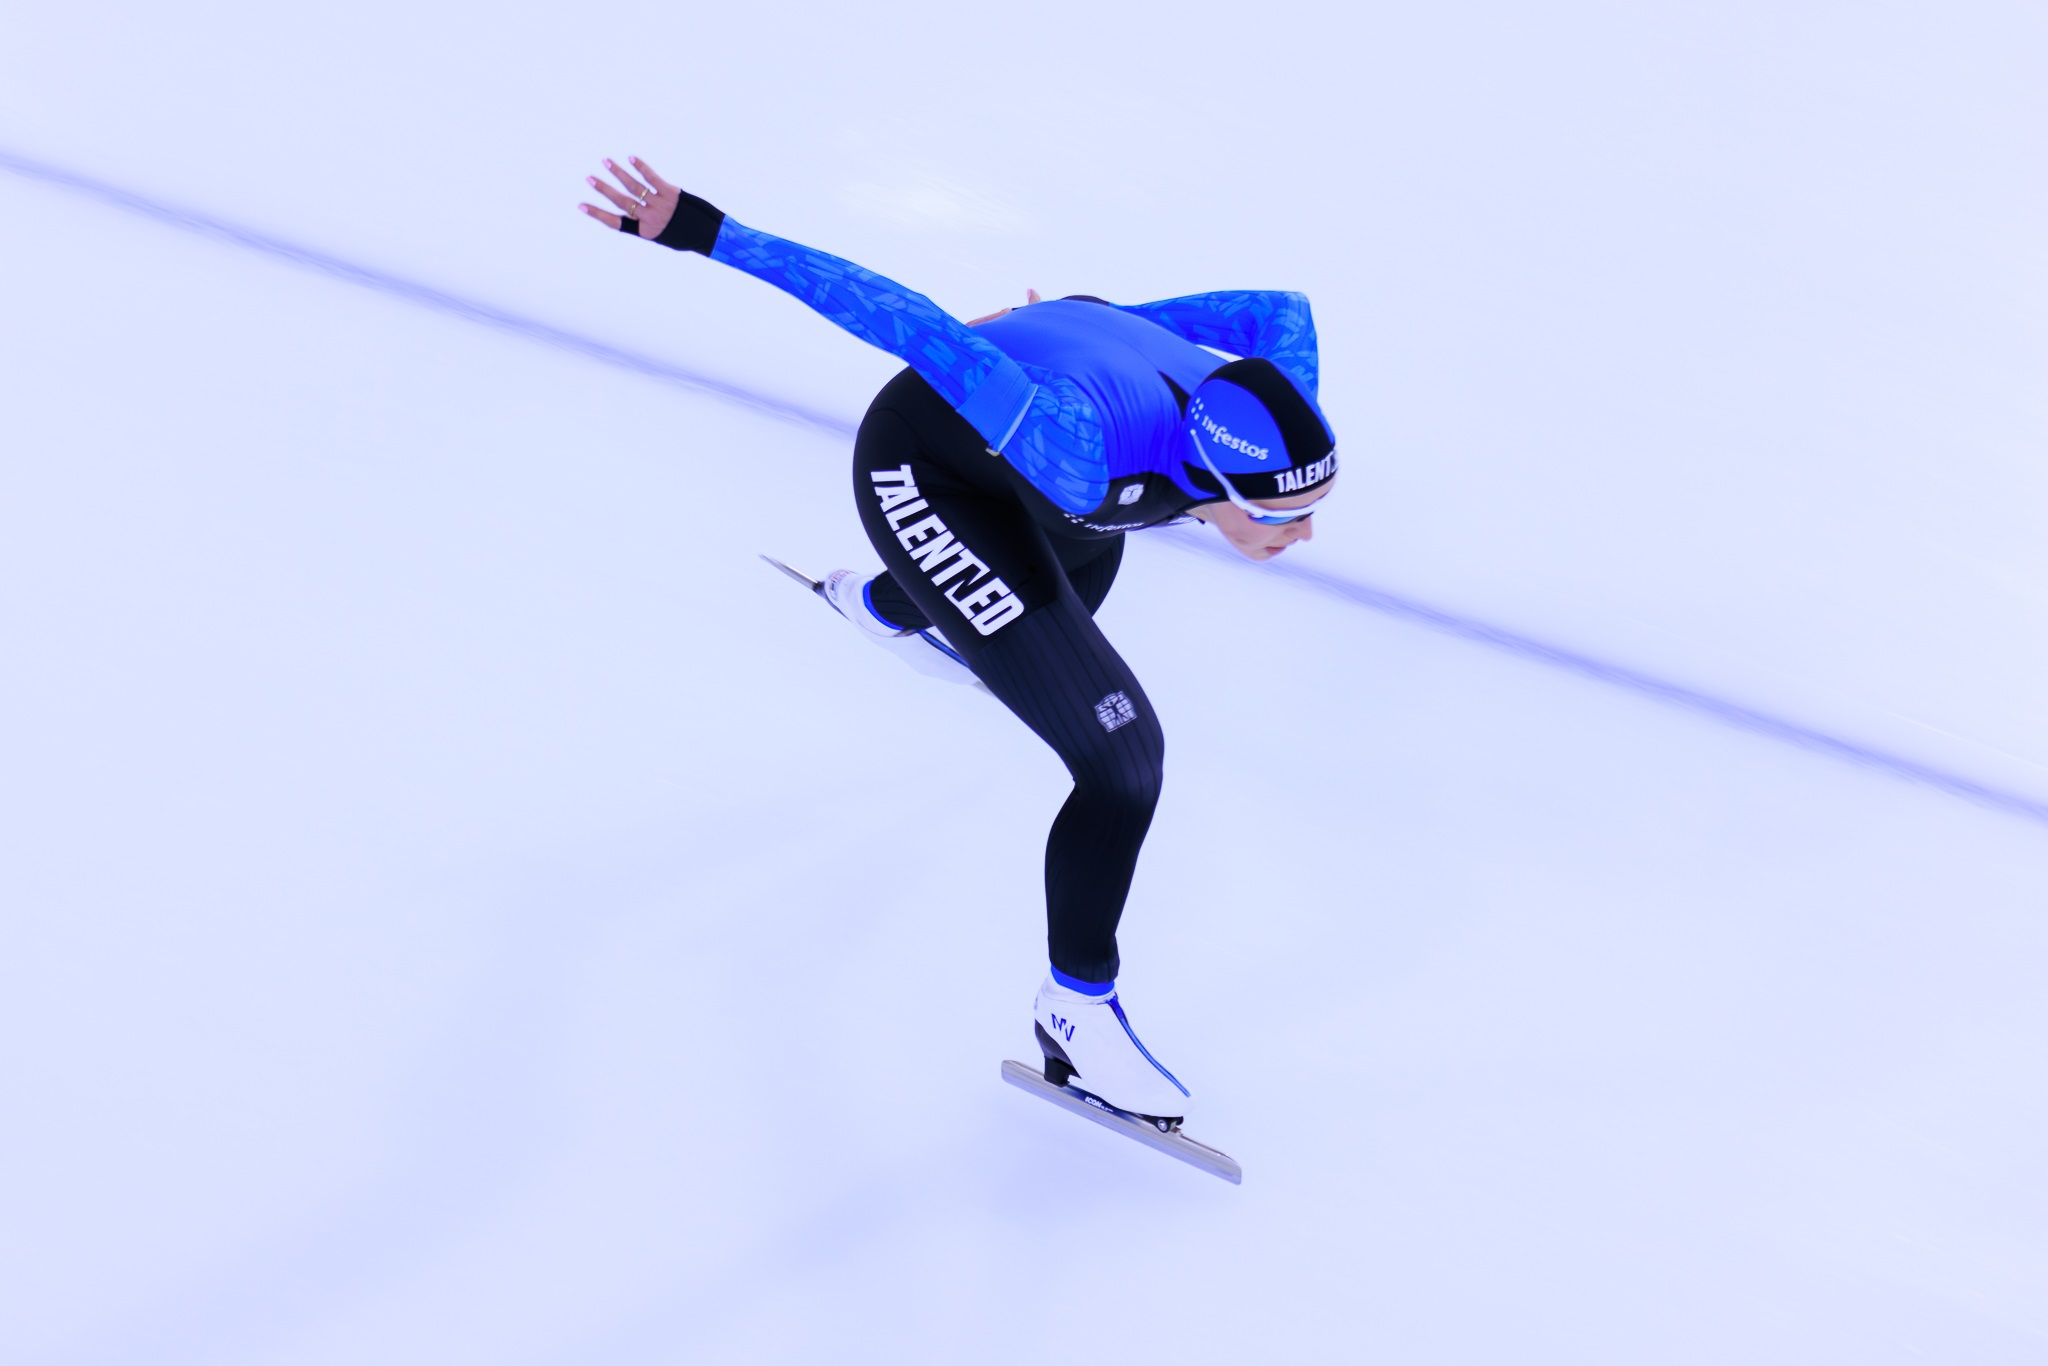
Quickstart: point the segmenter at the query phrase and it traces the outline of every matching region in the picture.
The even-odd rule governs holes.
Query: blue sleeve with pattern
[[[1317,395],[1319,364],[1316,332],[1307,295],[1286,291],[1221,291],[1121,307],[1124,311],[1145,318],[1190,341],[1238,356],[1266,358],[1298,380],[1312,399]]]
[[[922,295],[841,258],[744,226],[726,216],[709,256],[783,289],[853,335],[904,360],[982,434],[992,450],[1002,450],[1031,408],[1035,386],[1019,364]]]
[[[1063,511],[1080,517],[1098,509],[1108,494],[1109,478],[1106,439],[1100,415],[1085,393],[1069,377],[1028,366],[1038,384],[1015,440],[1002,450],[1003,457],[1036,489]]]

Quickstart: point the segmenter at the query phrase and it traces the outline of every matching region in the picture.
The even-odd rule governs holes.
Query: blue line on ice
[[[2005,791],[1903,757],[1865,746],[1640,672],[1298,564],[1273,561],[1264,570],[1359,606],[1474,641],[1521,657],[1707,715],[1738,728],[1927,785],[1956,796],[2048,824],[2048,803]],[[1167,533],[1178,546],[1241,565],[1236,553],[1206,537],[1171,530]]]
[[[0,149],[0,168],[110,204],[175,227],[226,242],[438,310],[783,419],[841,435],[852,435],[852,424],[815,409],[759,393],[533,319],[411,281],[190,210],[167,205],[97,179]]]
[[[97,179],[0,149],[0,169],[98,200],[181,229],[220,240],[350,282],[798,424],[843,436],[854,433],[850,423],[806,406],[753,391],[590,338],[193,211],[170,206]],[[1457,636],[1672,705],[1702,713],[1730,725],[1838,759],[1876,769],[1996,809],[2048,825],[2048,803],[2009,792],[1904,757],[1877,750],[1674,683],[1304,566],[1275,562],[1267,571],[1356,605]],[[1176,544],[1242,565],[1232,552],[1201,537],[1169,532]]]

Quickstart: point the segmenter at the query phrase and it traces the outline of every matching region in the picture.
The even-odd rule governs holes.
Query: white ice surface
[[[1055,760],[986,698],[905,675],[751,557],[865,563],[840,443],[0,177],[0,1358],[37,1363],[1043,1362],[1079,1352],[1211,1362],[2048,1363],[2048,829],[1139,538],[1103,617],[1167,721],[1170,781],[1125,922],[1126,992],[1140,1026],[1203,1102],[1193,1130],[1245,1164],[1234,1190],[1004,1088],[1042,962],[1040,841],[1066,785]],[[843,252],[971,314],[1039,289],[1137,299],[1234,284],[1303,288],[1315,299],[1348,474],[1306,561],[2048,799],[2048,199],[2038,6],[1112,6],[577,10],[371,2],[325,13],[266,6],[9,5],[0,57],[0,144],[847,415],[895,366],[737,273],[605,239],[569,211],[596,156],[639,152],[746,221]]]

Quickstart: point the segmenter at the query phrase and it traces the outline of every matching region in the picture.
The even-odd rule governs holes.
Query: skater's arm
[[[582,210],[608,227],[631,231],[674,249],[699,252],[785,290],[851,334],[904,360],[981,433],[992,450],[1002,450],[1024,418],[1036,386],[1015,361],[924,296],[843,259],[737,223],[706,202],[665,182],[637,157],[631,164],[645,184],[611,161],[605,164],[627,189],[624,195],[594,177],[587,182],[620,210],[614,215],[584,204]]]
[[[1266,358],[1298,380],[1312,398],[1317,393],[1319,364],[1316,332],[1307,296],[1289,291],[1222,291],[1121,307],[1199,345],[1211,347],[1236,356]]]
[[[787,291],[848,332],[904,360],[981,433],[991,449],[1001,451],[1022,420],[1035,386],[1018,364],[923,295],[843,259],[726,219],[710,256]]]

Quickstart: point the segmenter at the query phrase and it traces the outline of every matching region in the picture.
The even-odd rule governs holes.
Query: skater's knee
[[[1116,811],[1120,815],[1149,820],[1159,801],[1163,787],[1163,770],[1154,753],[1134,749],[1110,754],[1088,774],[1082,784],[1093,802]]]

